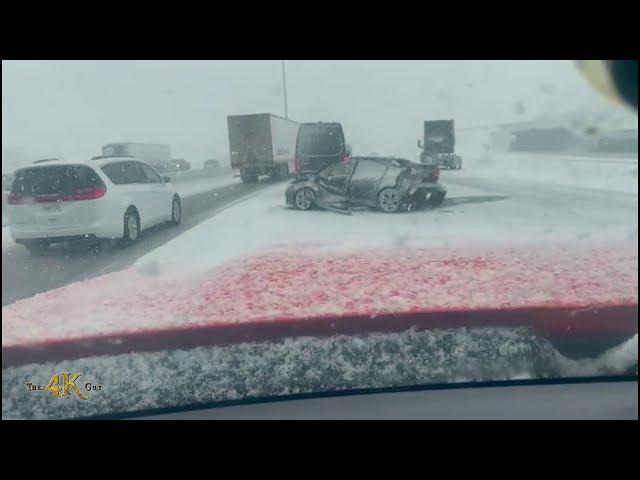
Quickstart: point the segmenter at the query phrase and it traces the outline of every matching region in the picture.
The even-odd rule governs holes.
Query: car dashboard
[[[456,386],[452,388],[427,388],[422,390],[340,395],[288,400],[273,400],[257,403],[152,414],[133,418],[160,420],[381,420],[565,420],[638,419],[638,376],[611,380],[603,378],[595,381],[580,380],[574,383],[510,384],[498,384],[491,386]]]

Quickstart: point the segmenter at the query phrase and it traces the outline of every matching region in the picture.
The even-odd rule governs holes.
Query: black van
[[[332,123],[319,122],[315,123],[304,123],[299,126],[296,143],[295,164],[295,173],[304,173],[317,172],[332,164],[348,159],[351,153],[350,148],[346,143],[343,131],[341,124],[336,122]]]

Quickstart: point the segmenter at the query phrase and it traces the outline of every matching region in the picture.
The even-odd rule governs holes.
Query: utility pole
[[[285,118],[288,119],[288,112],[287,97],[286,82],[285,65],[285,61],[283,60],[281,61],[282,69],[282,79],[283,83],[284,101],[284,108]]]

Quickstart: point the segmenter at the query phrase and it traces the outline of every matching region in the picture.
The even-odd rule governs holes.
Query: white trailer
[[[112,143],[102,147],[102,154],[105,156],[128,156],[140,159],[148,162],[155,166],[161,166],[171,160],[171,150],[170,145],[164,144],[153,144],[139,143],[124,142],[120,143]]]
[[[231,164],[232,168],[239,170],[243,182],[248,183],[257,181],[259,176],[268,175],[275,179],[286,179],[294,169],[295,148],[299,123],[271,114],[259,114],[227,116]]]

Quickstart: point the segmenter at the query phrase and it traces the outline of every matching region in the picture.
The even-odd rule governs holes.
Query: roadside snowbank
[[[544,182],[556,185],[597,189],[633,193],[638,193],[638,158],[618,156],[619,157],[605,156],[598,157],[590,156],[573,156],[562,154],[503,153],[489,153],[482,157],[465,159],[464,168],[472,175],[489,177],[495,179],[503,178],[524,181]]]

